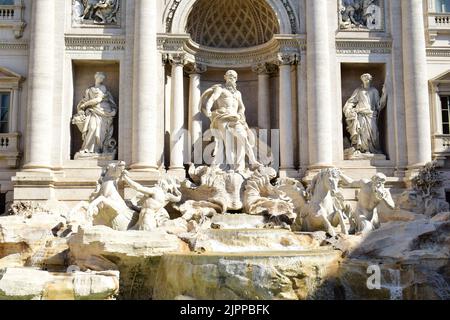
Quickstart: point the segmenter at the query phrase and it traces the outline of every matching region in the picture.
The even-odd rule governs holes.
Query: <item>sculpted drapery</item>
[[[77,107],[78,112],[73,121],[81,131],[83,143],[79,154],[109,154],[115,151],[116,142],[113,138],[114,129],[113,124],[113,120],[117,113],[117,106],[111,94],[103,83],[106,76],[102,73],[97,73],[95,76],[96,81],[95,86],[87,89],[83,98],[80,102]]]
[[[381,150],[379,136],[378,121],[379,113],[385,106],[386,95],[383,95],[382,99],[377,89],[371,86],[372,78],[371,74],[363,74],[361,78],[363,85],[355,90],[352,95],[346,103],[343,109],[347,125],[347,129],[350,135],[351,143],[356,150],[362,153],[381,154]]]

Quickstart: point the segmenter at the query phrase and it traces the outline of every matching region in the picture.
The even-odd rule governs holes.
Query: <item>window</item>
[[[437,13],[441,13],[450,12],[450,0],[435,0],[435,10]]]
[[[13,33],[16,38],[21,38],[23,34],[24,29],[26,26],[24,19],[24,7],[23,0],[0,0],[0,28],[9,28],[13,30]]]
[[[0,133],[9,133],[9,115],[10,107],[11,97],[10,93],[2,92],[0,92]]]
[[[443,134],[447,134],[446,135],[450,134],[450,96],[441,96],[442,120]]]

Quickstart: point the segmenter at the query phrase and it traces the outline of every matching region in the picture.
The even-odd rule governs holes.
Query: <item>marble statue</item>
[[[168,177],[160,179],[154,187],[146,187],[132,180],[129,176],[127,171],[125,171],[121,178],[132,188],[138,192],[138,197],[137,206],[141,208],[138,221],[133,227],[132,230],[144,230],[148,231],[155,230],[170,221],[170,217],[165,207],[170,203],[177,203],[181,201],[182,196],[179,187],[179,183],[174,178]]]
[[[306,200],[307,196],[305,187],[303,185],[299,180],[287,177],[283,177],[278,179],[276,183],[276,188],[284,193],[292,202],[294,206],[294,212],[297,218],[301,215],[301,210],[306,204]]]
[[[77,113],[73,118],[72,123],[78,127],[82,134],[83,143],[81,149],[75,156],[76,159],[91,158],[104,158],[108,160],[113,160],[115,156],[117,143],[113,136],[114,131],[113,120],[117,113],[117,106],[112,95],[104,84],[106,77],[104,73],[99,72],[95,74],[95,85],[87,89],[84,97],[77,106]]]
[[[117,14],[119,10],[120,6],[120,0],[74,0],[73,7],[73,14],[75,22],[82,24],[83,23],[108,24],[112,24],[117,23]]]
[[[226,85],[216,85],[209,89],[203,94],[201,102],[204,112],[211,121],[211,130],[215,139],[214,158],[212,165],[221,165],[225,163],[234,171],[242,172],[247,168],[246,163],[246,156],[248,157],[250,169],[254,169],[262,165],[257,160],[254,150],[256,142],[255,136],[248,126],[245,115],[245,107],[243,102],[241,93],[237,89],[237,85],[238,75],[236,71],[231,70],[226,72],[225,77]]]
[[[120,162],[116,164],[111,164],[106,167],[99,180],[96,189],[90,198],[90,202],[87,211],[87,215],[93,221],[93,225],[103,225],[118,231],[126,231],[133,227],[137,220],[137,212],[129,208],[129,207],[118,191],[118,184],[121,180],[126,172],[125,168],[126,166],[124,162]]]
[[[190,165],[189,174],[192,181],[188,180],[184,181],[181,186],[181,190],[183,194],[183,198],[191,202],[193,207],[199,207],[194,203],[202,202],[202,207],[212,209],[218,214],[225,213],[230,210],[234,211],[241,210],[243,206],[241,191],[245,183],[246,177],[233,171],[225,171],[215,166],[201,166],[196,168],[194,165]]]
[[[303,231],[313,232],[316,231],[325,231],[332,237],[336,236],[335,227],[340,226],[342,234],[348,234],[348,229],[346,223],[346,214],[349,210],[345,205],[343,196],[338,187],[341,175],[340,170],[332,168],[330,169],[325,169],[315,176],[306,191],[307,198],[307,202],[301,210],[301,215],[297,218],[296,226]]]
[[[364,74],[361,76],[362,86],[356,89],[345,105],[343,109],[347,126],[347,130],[350,135],[352,149],[354,154],[381,154],[380,140],[379,136],[378,121],[379,114],[386,106],[386,101],[387,97],[384,88],[382,97],[380,97],[379,91],[371,85],[373,79],[370,74]]]
[[[139,231],[151,231],[165,226],[170,222],[170,217],[165,208],[169,203],[177,203],[181,201],[182,196],[179,182],[175,179],[171,177],[164,177],[158,180],[155,186],[151,187],[145,187],[130,178],[125,162],[119,162],[107,166],[98,182],[95,192],[91,195],[89,204],[87,210],[87,217],[91,220],[93,225],[103,225],[118,231],[138,230]],[[138,193],[131,201],[125,201],[118,191],[118,186],[119,182],[124,182]]]
[[[432,162],[425,165],[411,181],[411,188],[403,193],[398,200],[398,205],[401,209],[422,215],[423,214],[427,216],[432,217],[440,213],[450,211],[449,205],[445,199],[441,195],[441,191],[443,179],[438,170],[438,166],[436,162]]]
[[[360,233],[364,234],[379,228],[380,224],[377,209],[380,204],[383,203],[390,209],[395,209],[395,204],[389,190],[385,188],[386,176],[381,173],[374,175],[371,180],[365,179],[356,181],[341,173],[341,180],[349,187],[359,189],[357,206],[355,210],[352,214],[351,222],[353,231],[356,233]]]
[[[297,217],[292,200],[281,190],[276,186],[271,184],[271,182],[277,175],[274,169],[265,167],[261,169],[256,170],[252,176],[246,182],[244,194],[244,208],[246,213],[252,215],[259,215],[264,216],[270,225],[274,227],[281,227],[287,229],[294,223]]]
[[[356,29],[379,30],[383,29],[382,22],[382,10],[379,4],[379,0],[341,0],[340,7],[340,28],[344,30],[349,29]]]

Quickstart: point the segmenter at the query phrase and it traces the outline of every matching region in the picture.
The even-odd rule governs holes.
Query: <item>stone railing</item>
[[[6,134],[0,134],[0,161],[6,161],[7,166],[13,168],[17,167],[18,161],[20,158],[19,142],[20,138],[20,133],[8,133]]]
[[[438,14],[430,14],[429,17],[430,28],[450,28],[450,13],[442,13]]]
[[[16,6],[12,6],[0,5],[0,20],[13,20],[17,19],[15,15],[17,11],[17,10]]]
[[[24,20],[24,7],[21,1],[16,1],[16,5],[0,5],[0,28],[9,28],[13,29],[14,34],[16,38],[21,38],[26,24]]]

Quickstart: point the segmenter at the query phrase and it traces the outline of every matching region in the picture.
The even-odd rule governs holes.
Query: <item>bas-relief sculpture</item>
[[[120,7],[120,0],[73,0],[73,18],[75,23],[80,24],[98,24],[102,25],[115,24],[117,23],[117,17]]]
[[[89,158],[113,160],[116,154],[117,141],[113,138],[114,130],[113,122],[117,112],[117,106],[112,95],[104,84],[106,77],[105,73],[95,73],[95,85],[87,89],[83,98],[79,103],[77,107],[77,113],[73,118],[72,123],[76,125],[82,134],[82,139],[83,143],[80,151],[75,155],[75,159],[84,159]]]
[[[380,0],[339,0],[340,22],[340,30],[383,30],[383,11],[380,5]]]
[[[350,136],[351,143],[351,147],[345,150],[346,159],[355,159],[367,157],[371,157],[371,155],[382,154],[380,143],[380,137],[378,125],[379,113],[386,107],[387,101],[387,95],[384,87],[381,98],[378,90],[371,85],[373,80],[371,74],[364,74],[361,76],[362,86],[356,89],[343,107],[343,111],[347,126],[347,130]]]

